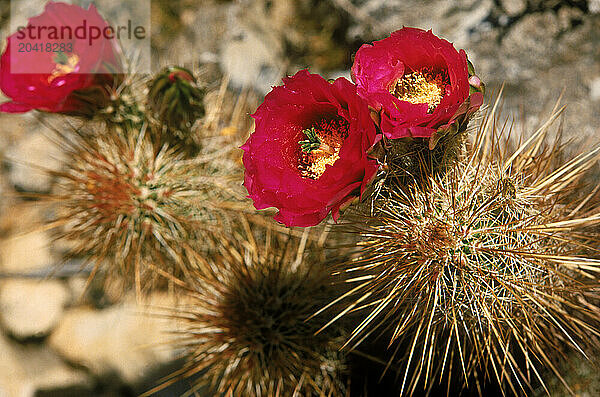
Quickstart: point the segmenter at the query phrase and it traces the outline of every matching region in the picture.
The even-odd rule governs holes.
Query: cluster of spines
[[[54,205],[56,217],[51,225],[57,238],[70,242],[67,257],[84,257],[93,266],[89,281],[98,276],[107,276],[112,283],[118,279],[124,293],[134,286],[138,296],[164,285],[166,275],[181,277],[188,272],[189,256],[205,254],[215,248],[207,243],[206,234],[221,233],[234,227],[236,214],[247,211],[240,185],[241,173],[236,141],[247,127],[240,118],[225,120],[228,113],[239,114],[248,104],[246,95],[231,105],[233,112],[224,112],[224,98],[220,96],[207,106],[212,119],[197,125],[187,124],[189,133],[203,142],[190,153],[182,142],[174,143],[164,138],[168,133],[150,113],[145,103],[147,81],[128,75],[114,91],[113,102],[123,104],[118,108],[106,107],[98,116],[101,122],[87,122],[79,127],[69,125],[66,129],[47,123],[56,136],[55,140],[69,158],[60,169],[47,171],[54,177],[57,187],[40,202]],[[222,134],[220,128],[232,128],[233,136]]]
[[[94,273],[100,269],[125,280],[128,286],[134,285],[137,291],[152,289],[161,278],[156,270],[178,276],[187,271],[185,257],[211,248],[204,245],[203,235],[218,230],[228,221],[227,202],[233,207],[240,202],[229,179],[231,170],[217,170],[201,158],[196,161],[185,160],[181,155],[166,146],[158,148],[140,130],[134,130],[126,137],[110,131],[100,135],[78,134],[63,137],[62,144],[68,149],[69,161],[64,170],[52,173],[57,177],[57,189],[50,199],[59,203],[57,210],[58,217],[55,221],[57,237],[74,242],[69,255],[86,255],[95,266]]]
[[[166,315],[179,320],[181,326],[174,334],[174,344],[182,347],[188,360],[184,367],[172,375],[169,380],[144,394],[149,395],[182,378],[196,377],[192,391],[202,387],[217,395],[242,395],[251,397],[322,396],[340,397],[345,395],[345,358],[339,347],[343,340],[340,327],[332,327],[321,333],[316,332],[323,326],[324,320],[309,317],[335,293],[325,268],[315,263],[315,246],[306,247],[306,240],[289,236],[285,238],[268,230],[264,233],[256,233],[263,228],[256,227],[240,235],[241,239],[227,239],[218,254],[203,260],[204,264],[181,283],[188,305]]]
[[[573,195],[582,180],[599,159],[599,148],[562,164],[556,159],[562,155],[562,144],[546,145],[549,127],[562,111],[557,110],[534,135],[511,151],[496,127],[497,101],[471,141],[468,154],[442,171],[424,167],[413,178],[413,182],[400,185],[393,179],[381,180],[379,190],[370,203],[354,214],[356,223],[353,227],[359,238],[355,260],[343,261],[336,273],[345,276],[352,289],[333,302],[351,300],[337,317],[361,310],[364,314],[345,345],[355,348],[371,335],[386,335],[392,347],[389,365],[397,368],[401,380],[400,391],[409,395],[422,387],[429,388],[437,381],[458,376],[467,385],[473,381],[481,394],[482,381],[492,381],[514,393],[528,393],[537,383],[545,387],[540,368],[548,368],[560,377],[550,352],[566,347],[583,353],[591,346],[600,317],[580,301],[597,287],[600,264],[598,253],[600,210],[593,205],[592,192],[574,204]]]

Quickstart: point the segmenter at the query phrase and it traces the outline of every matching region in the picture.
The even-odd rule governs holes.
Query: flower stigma
[[[55,79],[73,72],[77,70],[77,66],[80,59],[78,55],[74,54],[68,56],[63,52],[58,52],[53,59],[55,67],[51,74],[48,78],[48,83],[50,83]]]
[[[405,75],[390,87],[390,93],[400,100],[409,102],[413,104],[428,104],[428,113],[432,113],[439,104],[445,93],[445,80],[442,74],[434,74],[427,71],[422,72],[415,72]]]
[[[348,134],[349,123],[344,119],[339,117],[332,119],[325,119],[315,123],[309,128],[302,131],[306,139],[302,140],[298,142],[301,149],[298,164],[298,168],[302,177],[313,179],[318,179],[325,171],[327,165],[333,165],[340,158],[339,153],[342,145]]]

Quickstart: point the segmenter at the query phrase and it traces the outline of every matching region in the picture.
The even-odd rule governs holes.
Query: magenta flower
[[[330,84],[320,76],[304,70],[289,78],[284,78],[284,86],[274,87],[252,116],[256,122],[255,131],[242,147],[244,151],[245,180],[244,184],[257,210],[275,206],[279,211],[274,219],[288,226],[310,226],[318,224],[331,212],[334,220],[338,219],[340,208],[361,195],[367,184],[375,176],[378,166],[377,161],[368,157],[367,152],[376,141],[376,130],[366,103],[357,95],[355,85],[341,77]]]
[[[380,116],[380,128],[384,135],[391,139],[406,137],[432,137],[438,129],[445,129],[458,120],[463,120],[479,108],[484,97],[479,91],[470,95],[469,70],[466,55],[463,50],[457,51],[449,41],[438,38],[429,31],[413,28],[402,28],[385,39],[364,45],[357,51],[352,69],[352,76],[358,87],[358,92]]]
[[[92,40],[88,37],[79,39],[75,33],[76,28],[85,25],[88,29],[95,28],[102,32],[108,25],[93,5],[87,10],[75,5],[49,1],[42,14],[30,19],[26,28],[8,37],[6,49],[0,59],[0,90],[13,101],[0,104],[0,112],[18,113],[36,109],[49,112],[90,115],[95,111],[94,105],[104,101],[107,95],[105,87],[113,85],[117,73],[122,72],[115,40],[102,37]]]

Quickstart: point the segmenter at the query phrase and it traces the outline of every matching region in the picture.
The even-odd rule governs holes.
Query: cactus
[[[180,320],[181,325],[175,333],[174,343],[182,347],[188,358],[187,364],[169,380],[144,394],[148,396],[181,378],[198,376],[190,394],[205,387],[214,395],[224,395],[256,397],[283,396],[343,396],[345,388],[343,380],[344,356],[338,349],[342,339],[339,327],[330,327],[325,332],[316,333],[325,324],[322,318],[309,318],[318,307],[334,295],[327,273],[314,262],[315,247],[305,249],[301,240],[292,238],[284,242],[270,237],[272,233],[268,231],[258,241],[250,232],[237,235],[226,244],[220,254],[205,259],[206,263],[195,267],[203,270],[194,272],[185,280],[186,306],[166,315]]]
[[[167,146],[156,147],[142,130],[131,129],[123,135],[111,128],[97,134],[81,131],[59,136],[62,144],[67,150],[69,160],[64,170],[51,172],[57,179],[57,191],[46,200],[57,203],[57,237],[74,242],[70,256],[86,255],[94,265],[93,275],[99,269],[125,280],[124,287],[135,286],[137,293],[154,288],[165,273],[176,277],[187,272],[188,257],[197,255],[208,250],[206,235],[227,228],[231,223],[230,210],[243,211],[244,205],[239,201],[242,196],[236,183],[236,157],[227,154],[234,148],[227,145],[190,161]]]
[[[561,144],[545,145],[549,126],[561,112],[556,112],[535,134],[511,153],[501,144],[493,115],[486,118],[475,137],[470,155],[444,173],[419,175],[418,181],[388,193],[386,199],[376,203],[373,216],[357,215],[355,230],[360,238],[355,259],[342,262],[336,272],[346,275],[353,293],[340,297],[351,301],[342,314],[357,306],[365,311],[346,344],[356,347],[367,335],[385,333],[395,345],[390,363],[400,366],[401,392],[411,396],[419,387],[430,387],[434,382],[462,377],[465,385],[492,379],[507,393],[528,393],[538,383],[545,387],[540,372],[541,367],[551,368],[560,377],[551,353],[566,348],[584,353],[589,345],[594,346],[592,335],[600,323],[600,315],[588,309],[581,299],[598,285],[600,262],[594,243],[598,241],[599,209],[582,205],[572,197],[573,189],[600,158],[600,148],[578,156],[561,165],[559,161],[562,151]]]

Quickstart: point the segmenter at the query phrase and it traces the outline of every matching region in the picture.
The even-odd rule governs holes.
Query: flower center
[[[428,113],[432,113],[439,104],[445,93],[445,77],[441,74],[436,74],[426,71],[422,72],[415,72],[405,75],[390,87],[390,93],[400,100],[409,102],[415,104],[428,104]]]
[[[340,158],[339,154],[342,144],[348,135],[349,123],[344,119],[339,117],[332,119],[325,119],[315,123],[310,128],[302,130],[306,139],[299,141],[301,150],[298,162],[298,169],[303,177],[317,180],[325,171],[327,165],[333,165]]]
[[[63,52],[58,52],[54,58],[55,67],[51,74],[48,78],[48,84],[58,77],[71,73],[75,71],[80,59],[78,55],[74,54],[68,56]]]

